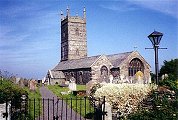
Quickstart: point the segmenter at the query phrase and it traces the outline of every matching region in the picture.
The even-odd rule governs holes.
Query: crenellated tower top
[[[66,12],[67,12],[65,18],[62,11],[61,12],[61,61],[71,60],[72,59],[80,59],[86,57],[87,57],[87,48],[86,31],[86,10],[84,7],[83,11],[83,15],[82,17],[77,14],[74,16],[70,16],[70,10],[68,6]]]
[[[83,16],[81,18],[78,14],[78,13],[77,11],[76,16],[70,16],[70,10],[69,6],[67,6],[66,11],[66,16],[64,15],[62,9],[61,12],[61,21],[65,20],[67,18],[73,18],[77,19],[77,17],[80,17],[80,19],[83,18],[81,19],[86,19],[86,8],[84,6],[83,11]]]

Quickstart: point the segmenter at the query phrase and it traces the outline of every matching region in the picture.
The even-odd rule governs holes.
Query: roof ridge
[[[110,56],[122,54],[131,53],[135,51],[129,51],[131,52],[126,52],[113,54],[106,55],[106,56]]]

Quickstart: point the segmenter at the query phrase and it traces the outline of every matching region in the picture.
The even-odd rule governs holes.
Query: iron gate
[[[105,109],[105,97],[102,99],[92,100],[92,102],[86,97],[74,98],[66,99],[68,98],[48,99],[27,99],[19,101],[7,101],[4,105],[4,112],[1,117],[5,120],[87,120],[91,119],[98,120],[105,120],[105,116],[106,112],[104,111]]]

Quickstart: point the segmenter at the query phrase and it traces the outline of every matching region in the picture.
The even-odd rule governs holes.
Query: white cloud
[[[134,5],[127,2],[122,2],[118,1],[120,2],[113,2],[109,4],[104,3],[106,4],[101,4],[100,7],[111,10],[116,11],[122,12],[131,11],[138,9],[138,7],[137,9],[135,5],[134,7]]]
[[[178,1],[176,0],[127,0],[131,3],[137,5],[141,7],[146,8],[152,10],[158,11],[164,14],[166,14],[174,17],[178,19]]]
[[[178,19],[178,1],[176,0],[128,0],[126,1],[117,1],[110,3],[100,5],[100,7],[111,10],[116,11],[122,12],[131,11],[137,10],[141,8],[148,9],[160,12],[164,14],[165,14],[169,15]]]

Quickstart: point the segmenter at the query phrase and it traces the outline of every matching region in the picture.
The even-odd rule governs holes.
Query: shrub
[[[174,92],[170,90],[166,87],[160,86],[157,91],[153,92],[153,94],[152,94],[148,97],[151,101],[149,101],[149,104],[150,104],[148,108],[143,108],[144,104],[141,105],[139,109],[139,110],[134,113],[130,114],[127,118],[127,119],[132,120],[177,120],[178,112],[178,107],[177,109],[178,102],[177,95],[176,97]],[[150,103],[151,102],[151,105]]]
[[[0,89],[0,103],[3,103],[9,100],[13,100],[18,101],[21,99],[22,94],[26,94],[27,96],[27,92],[23,89],[18,86],[13,84],[11,81],[7,80],[3,80],[2,82],[1,80]]]
[[[139,103],[145,99],[151,92],[153,90],[157,88],[157,86],[150,84],[129,84],[125,83],[123,84],[106,84],[102,87],[96,90],[96,91],[94,95],[95,98],[102,98],[104,95],[106,98],[106,102],[108,102],[113,108],[118,109],[118,110],[121,114],[121,116],[125,116],[137,110]]]

